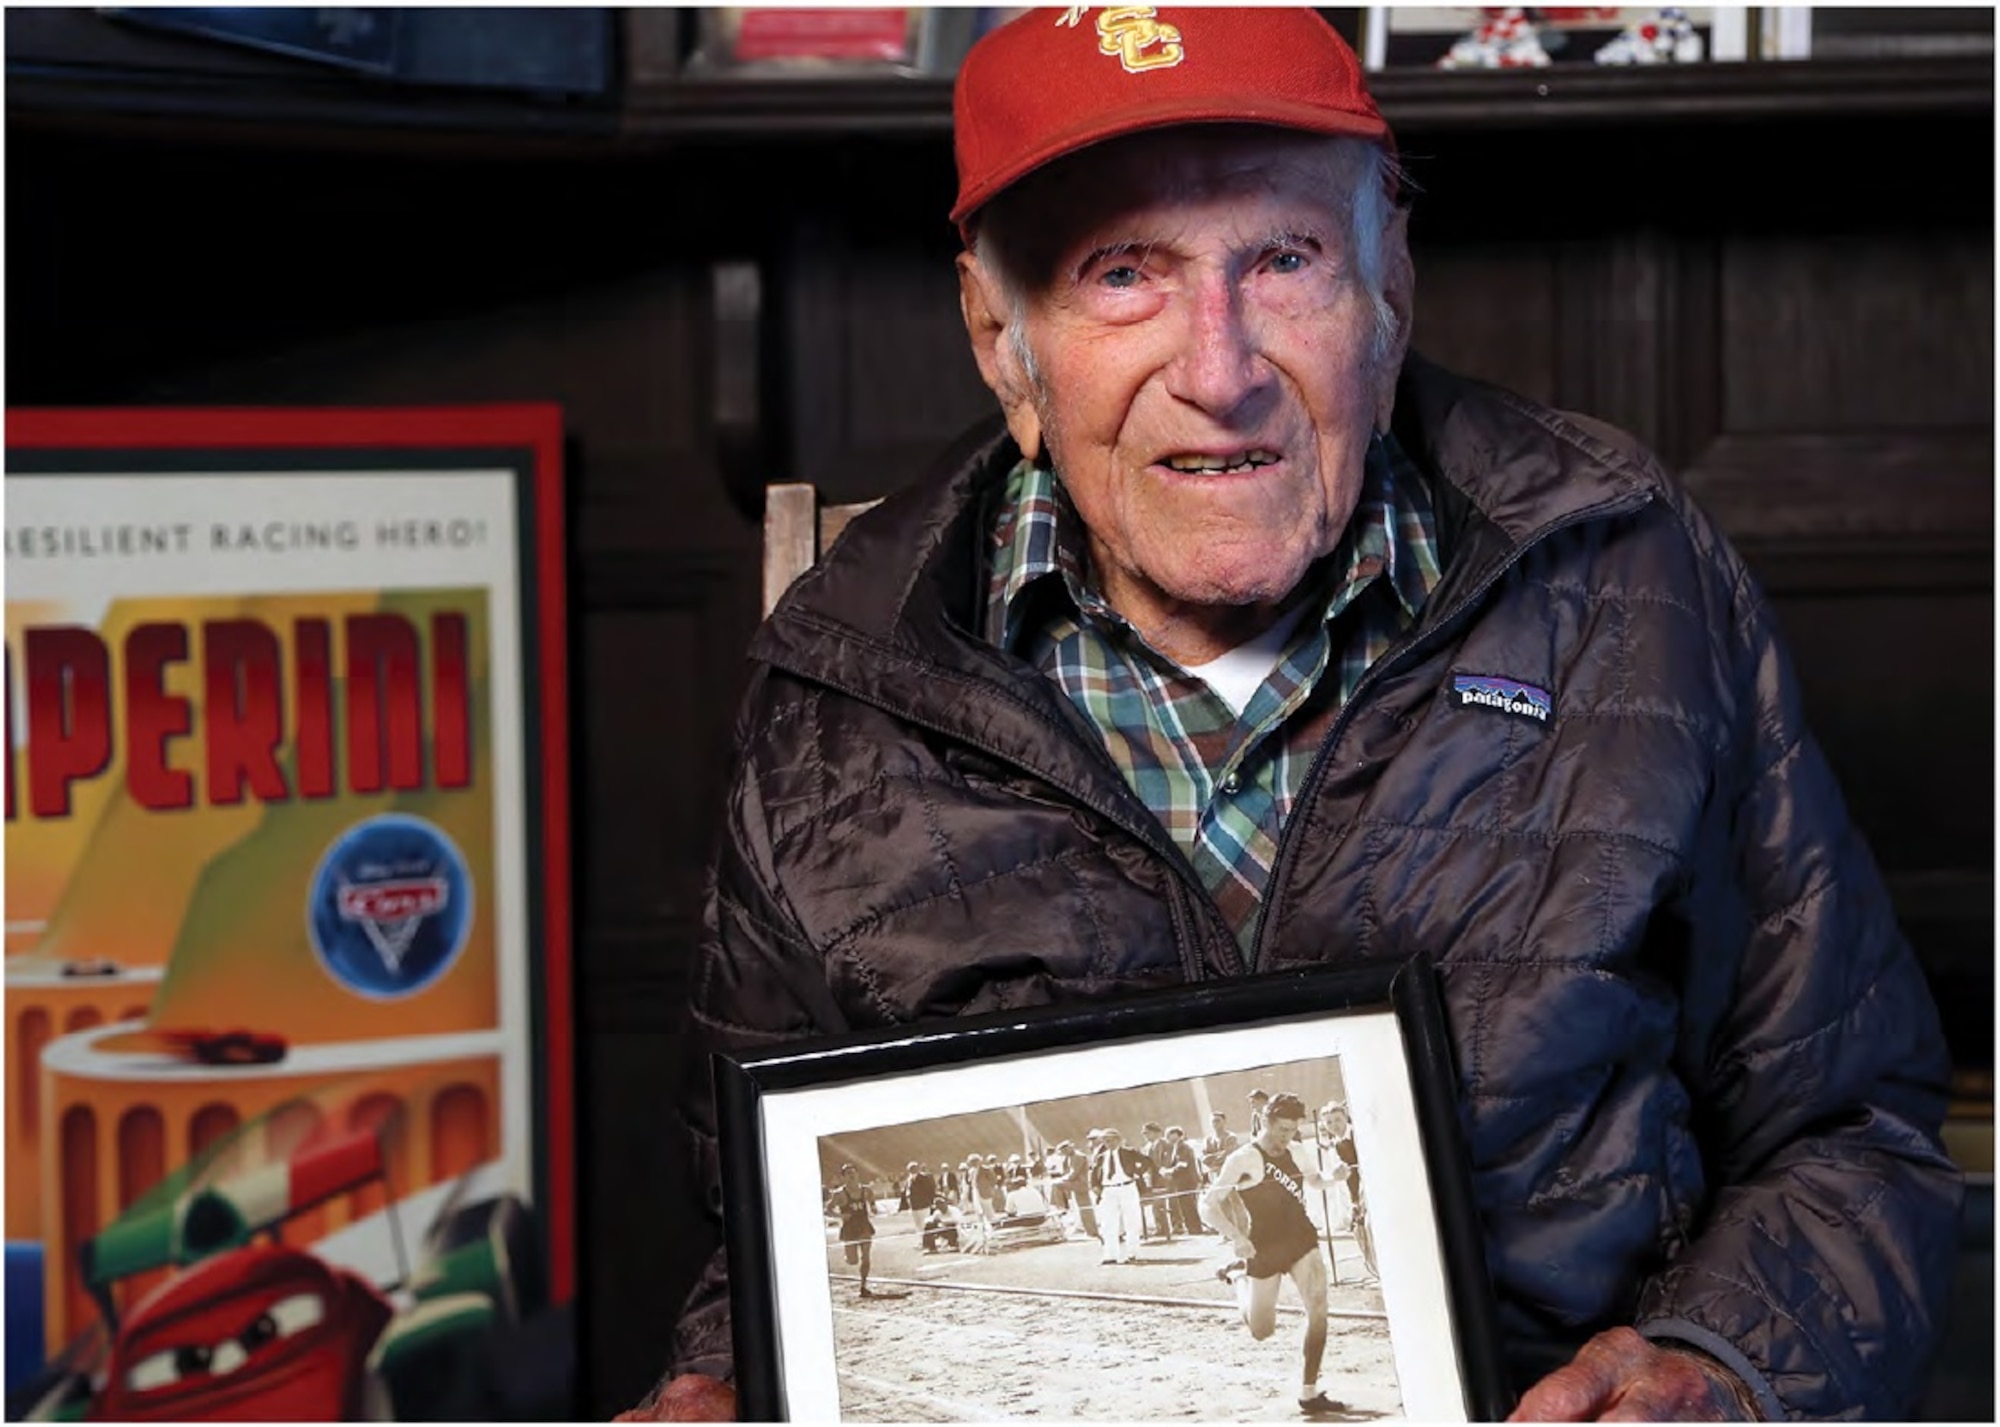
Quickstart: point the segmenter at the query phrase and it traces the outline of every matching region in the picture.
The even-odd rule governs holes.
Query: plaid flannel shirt
[[[1239,714],[1205,684],[1153,649],[1093,588],[1081,521],[1052,471],[1024,460],[1012,471],[994,537],[987,637],[1049,675],[1099,731],[1114,762],[1189,860],[1231,925],[1247,959],[1252,956],[1265,892],[1283,826],[1323,737],[1367,669],[1410,626],[1438,579],[1434,515],[1423,480],[1389,437],[1370,444],[1360,499],[1338,545],[1309,575],[1309,603],[1271,673]]]

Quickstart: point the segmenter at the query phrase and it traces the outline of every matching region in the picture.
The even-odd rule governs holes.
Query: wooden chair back
[[[762,615],[767,618],[789,585],[813,566],[854,517],[878,503],[874,500],[822,506],[816,486],[809,483],[781,483],[767,486],[764,520],[763,579]]]

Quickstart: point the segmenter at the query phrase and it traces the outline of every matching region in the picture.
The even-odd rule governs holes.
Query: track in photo
[[[1277,1330],[1261,1342],[1253,1340],[1216,1268],[1228,1255],[1218,1236],[1198,1235],[1148,1243],[1131,1264],[1100,1264],[1094,1238],[1010,1248],[991,1256],[946,1252],[928,1256],[894,1230],[876,1238],[868,1299],[835,1245],[829,1247],[840,1416],[847,1421],[1183,1420],[1194,1421],[1301,1421],[1296,1395],[1305,1318],[1290,1285],[1282,1289]],[[1347,1411],[1333,1420],[1370,1421],[1403,1416],[1382,1296],[1350,1238],[1327,1239],[1340,1280],[1330,1291],[1331,1318],[1320,1386]],[[888,1231],[897,1219],[886,1214],[878,1222]]]
[[[1329,1178],[1304,1194],[1304,1209],[1327,1265],[1329,1333],[1317,1387],[1339,1407],[1315,1420],[1371,1421],[1405,1414],[1364,1212],[1338,1171],[1358,1164],[1344,1117],[1348,1090],[1338,1054],[1318,1056],[822,1134],[816,1143],[824,1183],[833,1358],[841,1419],[852,1421],[1174,1420],[1299,1421],[1306,1312],[1290,1279],[1279,1285],[1276,1327],[1262,1340],[1253,1339],[1223,1268],[1242,1268],[1227,1238],[1202,1216],[1199,1199],[1233,1145],[1250,1136],[1265,1096],[1298,1095],[1313,1116],[1293,1144],[1297,1167]],[[1083,1167],[1091,1150],[1114,1131],[1139,1154],[1140,1194],[1114,1221],[1136,1235],[1116,1251],[1097,1236],[1114,1228]],[[1211,1131],[1217,1139],[1207,1162],[1198,1147]]]

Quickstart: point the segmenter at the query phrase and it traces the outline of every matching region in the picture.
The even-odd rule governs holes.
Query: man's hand
[[[719,1380],[699,1374],[684,1374],[665,1381],[635,1407],[614,1417],[613,1422],[727,1422],[736,1420],[736,1396],[732,1386]]]
[[[1628,1326],[1602,1332],[1584,1344],[1571,1363],[1549,1374],[1524,1395],[1508,1421],[1679,1421],[1758,1421],[1760,1417],[1748,1386],[1719,1363],[1701,1354],[1657,1346]]]

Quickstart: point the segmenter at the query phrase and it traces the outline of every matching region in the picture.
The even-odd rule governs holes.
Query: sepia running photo
[[[1331,1056],[822,1135],[817,1142],[840,1418],[849,1421],[1171,1420],[1364,1421],[1405,1416],[1340,1058]]]

